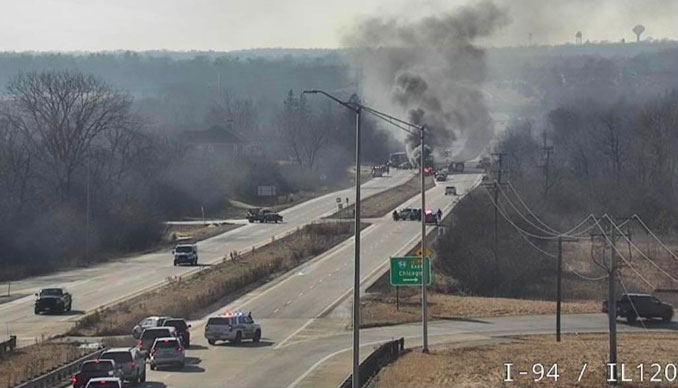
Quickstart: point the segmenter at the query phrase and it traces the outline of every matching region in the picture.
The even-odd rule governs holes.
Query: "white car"
[[[252,339],[253,342],[259,342],[261,338],[261,330],[260,325],[256,324],[251,317],[251,314],[247,315],[240,313],[235,314],[210,317],[205,327],[204,335],[210,345],[214,345],[218,341],[229,341],[238,344],[244,339]]]
[[[120,378],[108,377],[101,377],[95,378],[90,379],[85,388],[122,388],[122,381]]]
[[[457,195],[456,187],[454,186],[446,186],[444,195]]]

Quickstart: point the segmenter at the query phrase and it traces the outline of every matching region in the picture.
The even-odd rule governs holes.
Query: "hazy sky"
[[[412,19],[449,10],[468,1],[460,0],[155,0],[0,0],[0,50],[85,50],[89,51],[123,49],[215,50],[222,51],[264,47],[331,48],[340,46],[342,33],[362,17],[379,16]],[[645,37],[678,39],[678,25],[675,21],[678,0],[499,0],[499,4],[508,5],[513,23],[489,43],[495,45],[524,45],[531,31],[535,43],[561,43],[574,40],[575,31],[582,30],[585,39],[617,41],[636,39],[630,30],[637,23],[646,25]]]

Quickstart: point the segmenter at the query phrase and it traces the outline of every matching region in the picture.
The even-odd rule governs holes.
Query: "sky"
[[[341,46],[342,36],[361,19],[377,16],[405,21],[449,11],[470,0],[188,0],[0,0],[0,51],[95,51],[125,49],[130,50],[206,50],[225,51],[255,48],[335,48]],[[678,24],[674,21],[678,5],[677,0],[496,0],[507,9],[513,23],[482,44],[493,46],[526,45],[530,33],[534,44],[560,44],[573,41],[576,31],[582,31],[585,40],[602,41],[636,40],[631,30],[636,23],[646,26],[644,37],[678,39]]]

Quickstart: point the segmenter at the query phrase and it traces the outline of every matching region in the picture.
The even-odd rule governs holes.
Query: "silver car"
[[[178,338],[178,334],[176,328],[172,327],[152,327],[144,330],[138,342],[138,350],[142,353],[146,358],[156,339],[159,338],[171,337]]]
[[[261,329],[259,325],[254,322],[250,315],[246,316],[242,314],[231,316],[222,316],[210,317],[205,327],[204,335],[210,345],[214,345],[217,340],[228,341],[235,343],[239,343],[244,339],[251,339],[255,342],[259,342],[261,338]]]
[[[151,370],[155,370],[157,367],[166,365],[184,367],[185,363],[185,351],[179,339],[175,337],[166,337],[162,338],[157,338],[154,342],[150,352],[150,366]]]
[[[144,330],[151,327],[156,327],[161,326],[165,319],[170,318],[166,316],[151,316],[146,318],[141,321],[133,328],[133,332],[132,334],[135,339],[139,339]]]
[[[115,361],[116,365],[122,366],[122,376],[123,380],[135,385],[146,380],[146,369],[145,358],[137,348],[132,347],[130,348],[115,348],[109,349],[102,353],[99,359],[107,359]]]

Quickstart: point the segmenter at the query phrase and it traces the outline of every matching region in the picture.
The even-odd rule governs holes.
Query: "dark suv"
[[[37,298],[36,297],[34,308],[35,315],[45,311],[62,313],[67,311],[71,311],[72,305],[72,298],[70,293],[64,288],[46,288],[35,294]]]
[[[185,348],[190,348],[190,331],[191,325],[187,324],[185,320],[180,318],[170,318],[163,321],[163,326],[169,327],[173,327],[175,328],[180,339],[182,343]]]
[[[659,318],[666,322],[672,321],[673,313],[673,306],[662,302],[654,296],[647,294],[623,294],[620,300],[617,301],[616,315],[620,317],[625,317],[630,322],[634,322],[639,317],[648,319],[655,318]],[[602,312],[608,312],[608,301],[603,301]]]

